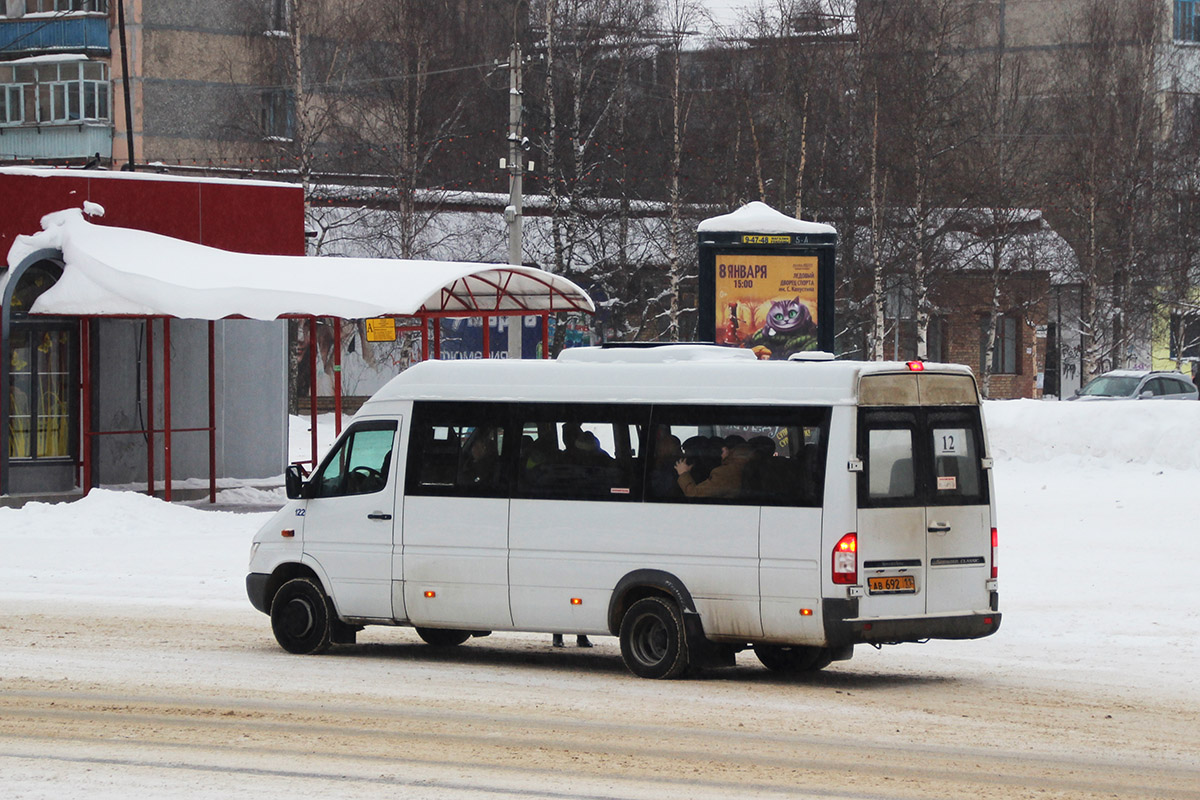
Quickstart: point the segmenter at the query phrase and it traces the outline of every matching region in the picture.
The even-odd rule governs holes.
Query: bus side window
[[[648,473],[647,498],[661,502],[700,502],[746,505],[792,506],[820,506],[824,487],[824,442],[829,416],[828,408],[783,409],[772,407],[720,407],[660,406],[656,408],[653,427],[654,455]],[[680,475],[677,464],[682,459],[687,475]]]
[[[508,480],[506,472],[509,442],[503,422],[507,409],[496,404],[415,403],[408,461],[407,492],[415,495],[492,497],[508,495]]]
[[[309,497],[334,497],[379,492],[386,486],[391,464],[396,423],[368,423],[357,426],[352,426],[338,446],[327,458],[310,484],[313,488]]]
[[[523,409],[521,452],[517,465],[517,492],[518,496],[548,499],[582,499],[627,501],[638,499],[641,470],[639,457],[642,436],[640,427],[634,420],[639,414],[636,408],[614,409],[532,405]]]
[[[418,473],[418,483],[423,486],[450,486],[454,484],[460,448],[458,430],[449,426],[431,426],[414,431],[413,439],[415,443],[419,441],[422,452]]]

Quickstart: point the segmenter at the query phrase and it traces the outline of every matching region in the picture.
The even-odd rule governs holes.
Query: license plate
[[[902,575],[900,576],[868,577],[868,589],[871,594],[889,594],[916,593],[915,575]]]

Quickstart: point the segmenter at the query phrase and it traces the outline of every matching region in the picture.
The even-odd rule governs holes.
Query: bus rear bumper
[[[998,611],[978,612],[940,616],[925,615],[909,617],[881,618],[858,618],[856,601],[834,601],[827,598],[825,602],[825,629],[827,645],[832,647],[858,643],[879,644],[891,644],[922,641],[930,639],[976,639],[994,634],[1000,627],[1002,615]]]

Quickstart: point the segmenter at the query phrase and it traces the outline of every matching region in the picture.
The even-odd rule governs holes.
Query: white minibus
[[[334,643],[351,643],[365,625],[408,625],[429,645],[452,646],[497,630],[617,636],[626,666],[641,678],[672,678],[694,667],[729,664],[747,647],[772,671],[805,672],[851,657],[854,645],[987,637],[999,628],[992,470],[976,382],[967,367],[940,364],[848,362],[813,353],[787,361],[758,361],[747,351],[709,345],[573,348],[554,360],[430,361],[410,367],[367,401],[306,483],[296,467],[288,469],[288,502],[254,538],[246,589],[254,607],[269,615],[278,644],[291,653],[319,653]]]

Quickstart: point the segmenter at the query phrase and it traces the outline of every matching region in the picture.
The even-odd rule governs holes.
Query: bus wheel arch
[[[612,593],[608,613],[608,628],[615,637],[619,634],[623,618],[633,604],[646,597],[658,596],[673,600],[684,615],[695,615],[696,611],[691,595],[682,581],[672,574],[661,570],[641,569],[626,574],[617,584]]]
[[[311,579],[324,593],[324,584],[314,569],[308,565],[298,562],[286,562],[277,566],[267,577],[266,581],[262,588],[259,600],[255,602],[255,606],[270,616],[271,606],[278,591],[284,584],[293,579],[302,577]]]

